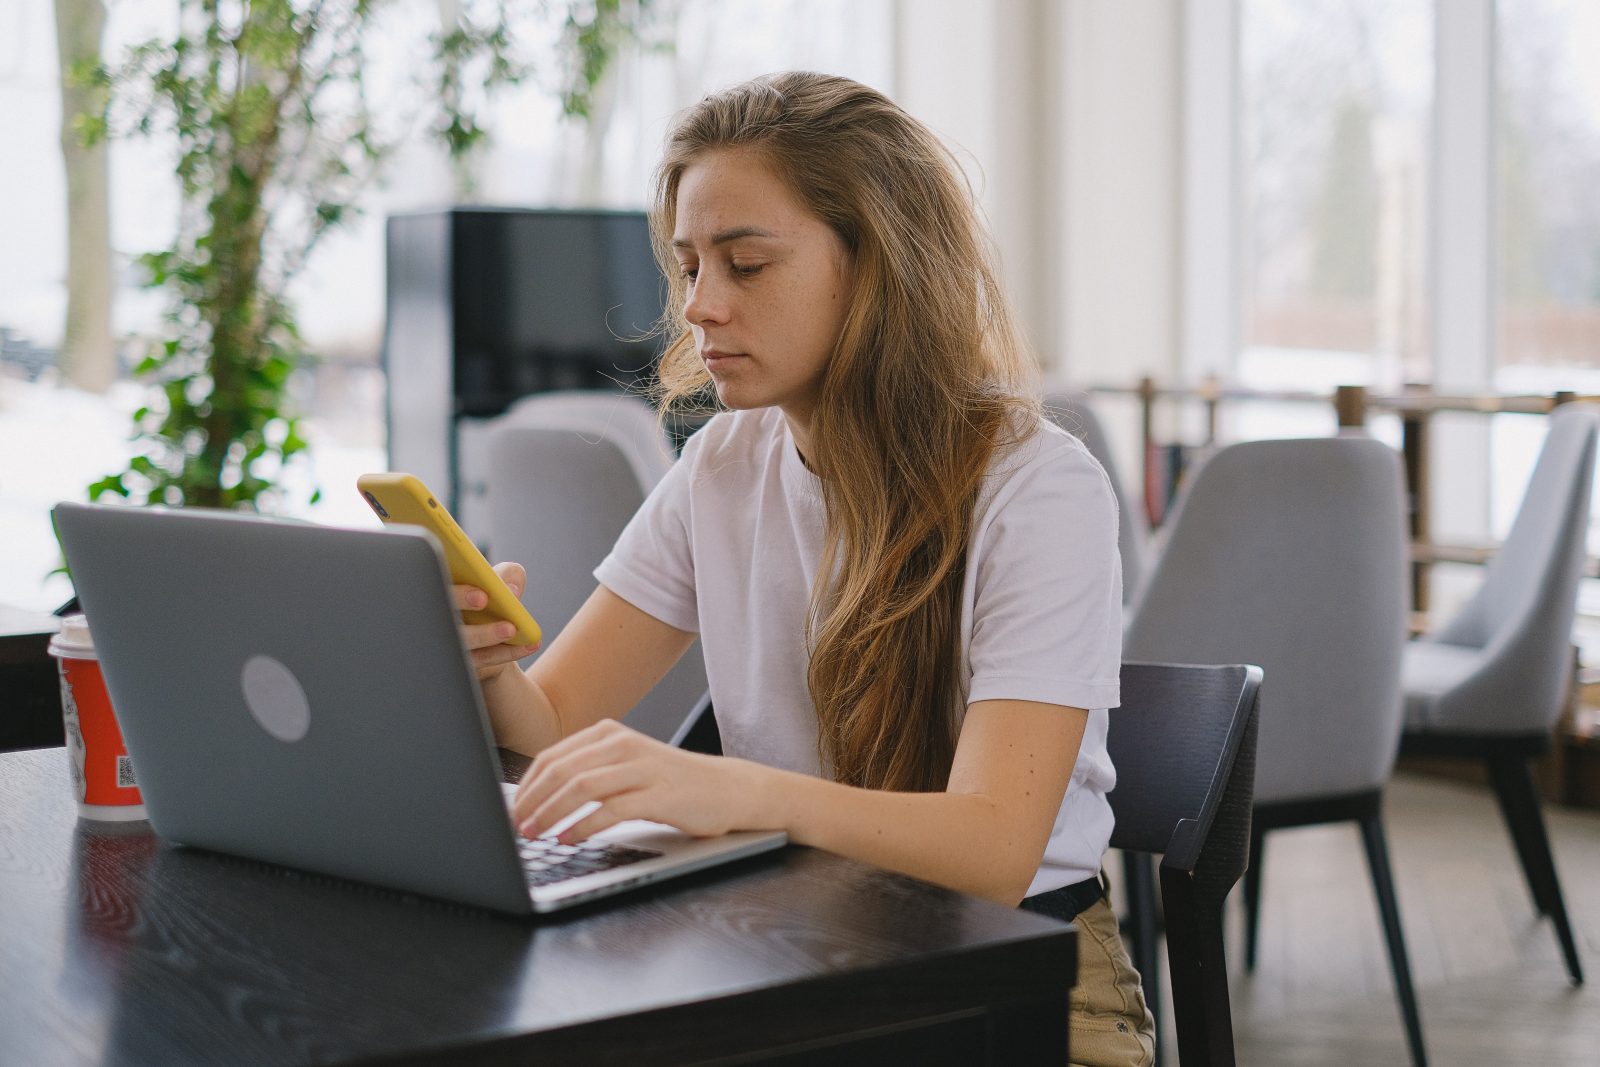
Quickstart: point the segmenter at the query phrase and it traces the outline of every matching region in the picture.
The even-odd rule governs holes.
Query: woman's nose
[[[691,289],[684,307],[684,317],[692,325],[727,322],[729,312],[729,304],[724,290],[702,270]]]

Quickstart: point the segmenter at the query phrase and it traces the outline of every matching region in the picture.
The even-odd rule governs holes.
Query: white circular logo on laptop
[[[241,685],[246,704],[253,717],[272,737],[285,742],[297,742],[305,736],[310,727],[310,709],[304,690],[289,668],[275,658],[256,654],[246,661],[241,674]]]

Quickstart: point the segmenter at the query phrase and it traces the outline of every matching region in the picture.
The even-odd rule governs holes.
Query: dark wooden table
[[[0,751],[62,745],[64,740],[57,668],[47,649],[50,638],[59,628],[59,619],[49,614],[0,605],[0,692],[6,695],[0,703]]]
[[[546,920],[518,920],[167,844],[141,824],[80,823],[70,801],[63,749],[0,754],[0,1065],[149,1064],[451,1063],[587,1064],[774,1063],[1061,1064],[1066,1058],[1068,989],[1077,964],[1072,927],[799,847]]]

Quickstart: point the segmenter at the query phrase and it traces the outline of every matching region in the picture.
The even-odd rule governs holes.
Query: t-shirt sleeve
[[[975,581],[968,663],[971,671],[967,701],[1014,698],[1091,709],[1115,707],[1119,702],[1121,639],[1121,576],[1117,542],[1117,504],[1105,473],[1080,445],[1046,433],[1037,453],[1002,485],[976,533]]]
[[[683,455],[654,488],[619,537],[611,552],[593,572],[599,583],[640,610],[669,625],[690,632],[698,632],[699,626],[690,530],[691,506],[690,498],[696,442],[692,437]]]

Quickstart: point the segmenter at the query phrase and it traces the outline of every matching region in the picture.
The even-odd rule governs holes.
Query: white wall
[[[1143,373],[1169,377],[1178,370],[1180,128],[1179,113],[1179,8],[1168,0],[902,0],[897,7],[895,99],[962,150],[999,247],[1006,284],[1026,329],[1046,366],[1081,383],[1134,381]]]
[[[1037,31],[1055,22],[1051,0],[901,0],[896,6],[894,99],[930,126],[957,155],[976,193],[999,249],[1003,279],[1030,340],[1045,357],[1055,348],[1055,324],[1052,304],[1059,276],[1056,262],[1043,254],[1044,243],[1036,235],[1041,216],[1054,217],[1057,201],[1051,194],[1055,149],[1043,126],[1056,96]]]
[[[1146,373],[1170,381],[1179,371],[1180,220],[1179,6],[1167,0],[1078,0],[1065,6],[1063,172],[1064,228],[1058,240],[1064,261],[1064,368],[1071,378],[1086,383],[1130,383]]]

